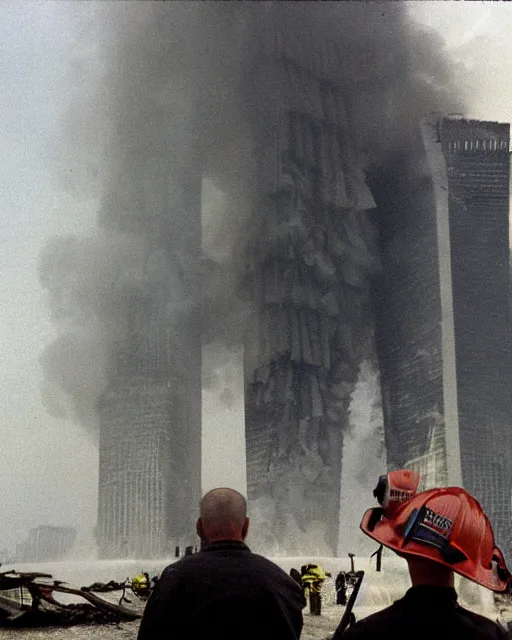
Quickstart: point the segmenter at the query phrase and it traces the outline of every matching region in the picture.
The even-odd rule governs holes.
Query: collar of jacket
[[[426,604],[430,603],[434,605],[457,606],[457,593],[455,589],[451,587],[442,587],[427,585],[418,585],[410,588],[406,593],[403,600],[406,604],[423,606]]]
[[[206,544],[202,547],[201,552],[215,551],[224,550],[235,550],[250,551],[249,547],[245,543],[241,541],[231,540],[221,540]]]

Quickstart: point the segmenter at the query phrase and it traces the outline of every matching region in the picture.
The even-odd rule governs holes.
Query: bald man
[[[207,493],[202,499],[196,529],[203,546],[199,553],[179,559],[165,569],[148,601],[139,630],[138,640],[167,640],[185,637],[190,639],[209,638],[223,640],[298,640],[302,629],[302,609],[305,605],[303,593],[298,584],[276,565],[262,556],[252,553],[244,542],[249,526],[245,498],[234,489],[218,488]]]

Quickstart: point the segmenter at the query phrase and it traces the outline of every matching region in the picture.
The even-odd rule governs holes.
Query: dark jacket
[[[199,553],[185,557],[166,567],[147,603],[139,631],[138,640],[170,640],[171,638],[236,640],[298,640],[303,625],[302,612],[305,601],[300,586],[275,564],[263,557],[252,553],[246,545],[240,542],[226,541],[206,545]]]
[[[416,586],[408,590],[405,596],[386,609],[361,620],[343,634],[334,633],[333,640],[386,640],[419,640],[424,638],[430,640],[502,640],[508,637],[504,629],[489,619],[466,610],[457,603],[457,592],[451,588],[424,586]]]

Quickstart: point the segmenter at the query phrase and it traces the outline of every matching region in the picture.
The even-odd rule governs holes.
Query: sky
[[[54,335],[37,272],[38,256],[46,239],[60,233],[84,233],[94,225],[95,204],[73,196],[61,188],[52,172],[51,159],[52,144],[69,103],[65,83],[69,53],[73,46],[73,26],[54,3],[4,3],[0,8],[0,87],[0,240],[2,246],[0,261],[3,282],[0,309],[2,367],[0,373],[0,390],[3,408],[0,458],[1,498],[0,549],[12,549],[14,541],[25,535],[28,528],[40,523],[73,524],[85,529],[94,517],[94,497],[96,489],[95,446],[76,425],[50,418],[42,404],[40,392],[41,374],[38,358],[44,347]]]
[[[29,528],[41,524],[77,526],[84,549],[89,549],[91,533],[96,517],[97,451],[93,438],[71,419],[56,419],[48,414],[41,399],[42,374],[38,360],[44,348],[56,335],[38,275],[39,254],[49,238],[63,234],[87,235],[94,227],[99,204],[87,190],[68,188],[73,179],[71,167],[67,186],[63,181],[62,162],[58,159],[62,128],[72,106],[79,105],[80,83],[71,81],[70,61],[89,44],[80,40],[89,2],[18,2],[0,3],[0,208],[0,271],[3,285],[0,294],[0,352],[2,356],[0,383],[3,411],[2,437],[0,444],[0,549],[14,549],[15,541],[24,538]],[[512,43],[512,5],[504,2],[446,2],[406,2],[413,19],[440,34],[440,43],[458,64],[457,71],[471,91],[470,117],[512,122]],[[224,483],[243,489],[241,467],[232,461],[219,470],[219,465],[210,463],[222,456],[223,436],[221,425],[232,427],[241,420],[242,408],[238,405],[226,414],[213,386],[204,399],[204,409],[212,418],[205,422],[205,489]],[[239,384],[240,353],[224,360],[218,378],[233,380],[233,385]]]

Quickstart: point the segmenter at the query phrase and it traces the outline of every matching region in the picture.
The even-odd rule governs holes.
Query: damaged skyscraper
[[[353,123],[365,93],[375,83],[373,66],[362,79],[337,42],[339,34],[328,13],[315,15],[315,7],[270,3],[260,5],[187,6],[199,44],[207,53],[200,59],[213,67],[208,73],[196,69],[205,82],[195,98],[197,135],[191,142],[200,147],[195,196],[199,196],[200,176],[212,177],[230,195],[240,158],[227,164],[219,150],[236,127],[249,150],[250,166],[241,182],[251,183],[250,194],[244,193],[252,214],[244,222],[237,258],[245,266],[239,288],[250,309],[243,333],[246,386],[246,430],[248,494],[253,521],[252,538],[262,551],[291,553],[319,548],[331,553],[337,545],[343,427],[347,424],[350,399],[363,361],[377,367],[370,285],[380,266],[371,211],[376,206],[364,179],[360,140],[354,140]],[[176,508],[167,507],[176,487],[198,467],[198,447],[186,450],[175,438],[188,432],[199,438],[197,426],[176,417],[175,407],[184,388],[174,391],[175,359],[163,349],[155,360],[143,360],[165,332],[166,293],[147,293],[144,276],[126,306],[124,340],[117,344],[110,384],[100,401],[100,489],[98,534],[103,556],[159,554],[176,538]],[[116,200],[108,202],[117,213],[107,212],[107,219],[149,237],[144,218],[154,195],[132,164],[154,151],[142,139],[146,124],[130,107],[125,107],[140,135],[122,153],[125,175],[137,176],[135,185],[123,183],[125,211]],[[346,8],[356,31],[365,28],[366,12]],[[387,35],[399,40],[400,30],[391,12],[384,19]],[[164,238],[150,238],[161,250],[172,253],[180,243],[169,237],[170,247],[164,248]],[[147,23],[160,34],[169,20],[162,16]],[[354,35],[349,44],[362,55],[367,44]],[[159,183],[149,180],[160,194],[166,167],[158,166]],[[394,84],[399,84],[383,63],[378,70]],[[189,214],[186,225],[197,233],[197,218]],[[233,114],[233,102],[238,106],[236,122],[223,120]],[[362,82],[357,93],[346,90],[357,80]],[[372,119],[375,128],[385,115],[381,112]],[[194,386],[185,387],[191,403]],[[157,199],[165,216],[165,201]],[[126,97],[135,104],[136,92]],[[319,32],[330,34],[323,42]]]
[[[98,525],[98,542],[101,557],[163,557],[170,554],[176,544],[183,546],[194,541],[194,514],[189,505],[198,502],[200,491],[201,422],[200,417],[200,339],[197,322],[189,317],[188,312],[196,313],[194,305],[188,310],[177,310],[173,305],[173,287],[180,286],[173,276],[175,270],[168,256],[168,247],[157,245],[144,253],[146,257],[137,286],[123,292],[124,308],[118,331],[120,336],[112,356],[110,383],[97,405],[100,421],[100,451]]]
[[[371,212],[375,205],[363,174],[362,160],[353,135],[352,111],[354,94],[343,89],[347,79],[342,49],[326,30],[324,39],[307,27],[307,8],[301,14],[303,32],[296,34],[297,19],[285,11],[261,21],[255,65],[254,90],[263,106],[255,123],[260,197],[255,220],[255,243],[248,251],[248,272],[255,312],[254,325],[246,342],[246,432],[248,492],[258,544],[272,553],[335,553],[337,549],[343,433],[348,424],[350,399],[363,362],[376,363],[371,285],[379,269],[376,231]]]

